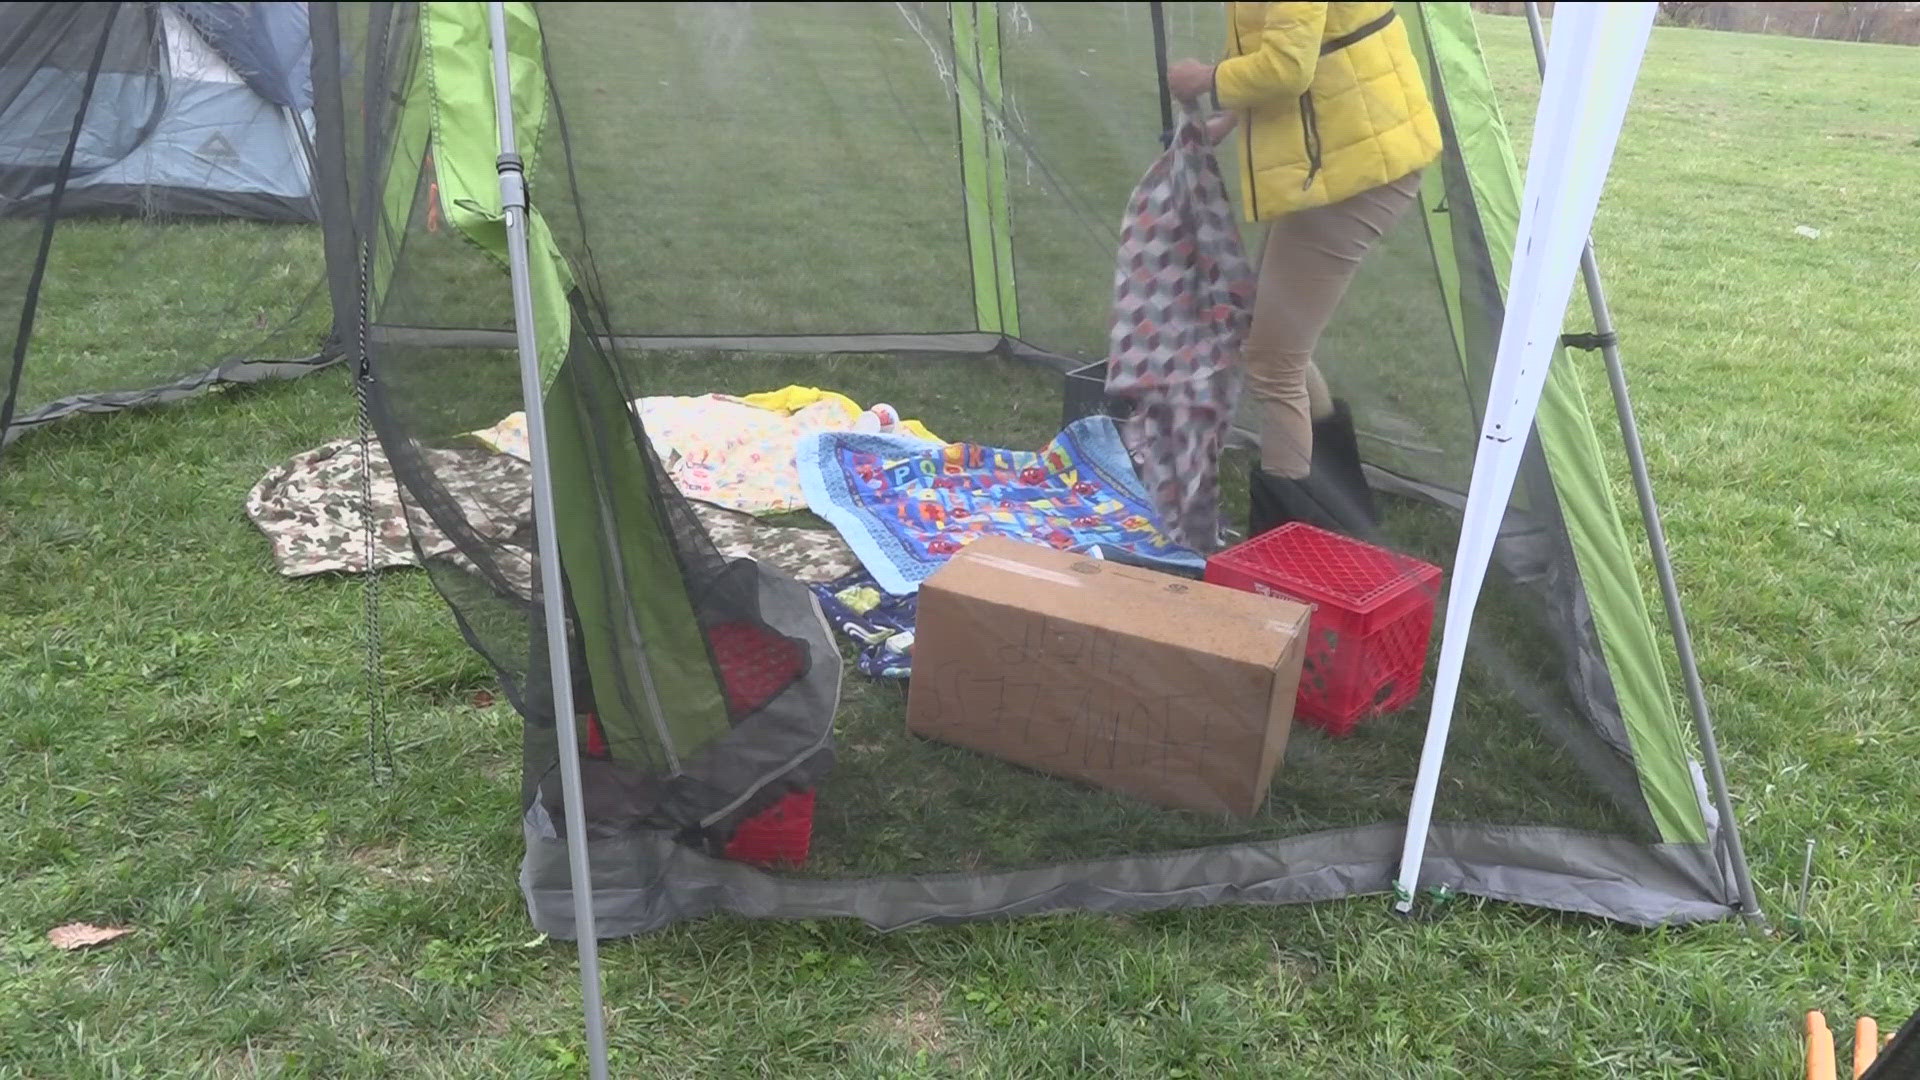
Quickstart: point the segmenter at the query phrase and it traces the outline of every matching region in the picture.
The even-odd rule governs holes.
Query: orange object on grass
[[[1878,1033],[1877,1021],[1871,1017],[1861,1017],[1856,1022],[1856,1030],[1853,1051],[1853,1075],[1856,1079],[1862,1076],[1877,1058],[1881,1043]]]
[[[1824,1015],[1819,1010],[1811,1010],[1806,1015],[1807,1046],[1806,1053],[1806,1080],[1836,1080],[1835,1049],[1832,1034],[1827,1025]]]

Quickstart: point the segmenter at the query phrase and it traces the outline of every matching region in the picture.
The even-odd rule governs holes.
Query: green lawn
[[[1920,149],[1914,50],[1658,30],[1596,233],[1756,875],[1773,914],[1787,913],[1806,839],[1821,841],[1807,932],[1761,940],[1732,924],[1656,934],[1495,904],[1462,903],[1430,923],[1393,920],[1379,898],[1305,908],[1229,909],[1136,918],[1062,917],[877,936],[852,925],[710,921],[604,949],[620,1076],[1796,1076],[1798,1016],[1808,1007],[1896,1022],[1920,1007],[1920,739],[1910,721],[1920,682],[1910,645],[1920,611],[1915,510],[1920,231],[1909,205]],[[532,939],[516,889],[519,722],[476,696],[490,681],[421,574],[388,575],[381,584],[398,776],[384,785],[367,779],[358,582],[279,580],[239,503],[247,487],[284,456],[354,430],[347,384],[337,375],[31,436],[0,463],[0,1077],[573,1075],[580,1046],[573,949]],[[748,154],[713,182],[738,246],[719,256],[692,248],[697,230],[659,236],[689,280],[791,263],[790,282],[742,297],[604,267],[635,308],[693,320],[632,330],[750,330],[810,296],[836,298],[798,329],[828,328],[835,312],[881,323],[925,303],[932,325],[967,315],[925,245],[958,248],[958,236],[914,234],[900,202],[835,197],[821,161],[775,177]],[[92,362],[173,365],[193,348],[162,331],[170,307],[126,298],[184,293],[163,259],[126,257],[107,228],[74,231],[48,292],[47,367],[67,393]],[[662,390],[799,380],[892,400],[964,435],[1010,442],[1047,427],[1057,402],[927,366],[894,376],[853,359],[772,364],[719,377],[676,366]],[[187,253],[261,330],[299,315],[318,249],[281,237],[228,259],[211,230]],[[838,61],[808,50],[842,108],[823,158],[860,146],[862,123],[904,142],[939,119],[924,100],[889,111],[896,85],[833,82]],[[696,5],[677,5],[706,51],[666,77],[700,87],[658,121],[708,123],[730,63],[752,64],[779,36],[741,42]],[[842,245],[883,245],[905,262],[846,263],[750,200],[769,195],[821,215],[862,214]],[[1534,82],[1522,23],[1483,19],[1492,66],[1522,140]],[[1105,275],[1024,298],[1055,338],[1097,328]],[[43,944],[46,929],[73,919],[135,926],[136,935],[88,954],[57,954]],[[890,689],[850,681],[850,720],[896,715]],[[1081,241],[1066,222],[1041,232],[1036,261]],[[639,94],[652,76],[639,64],[607,73],[616,92]],[[1064,77],[1029,106],[1091,92]],[[1598,365],[1581,360],[1601,419],[1606,398]],[[1062,56],[1081,42],[1040,27],[1045,47]]]

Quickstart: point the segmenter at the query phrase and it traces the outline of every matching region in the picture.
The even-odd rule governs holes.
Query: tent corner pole
[[[1743,846],[1691,637],[1645,455],[1617,341],[1617,336],[1590,237],[1582,249],[1580,267],[1596,336],[1599,342],[1633,483],[1648,536],[1649,547],[1675,647],[1710,790],[1721,821],[1720,835],[1735,879],[1742,915],[1757,926],[1765,923]],[[1546,40],[1538,3],[1528,0],[1524,6],[1538,71],[1545,72]]]
[[[526,189],[522,162],[517,152],[505,4],[499,0],[487,3],[493,86],[500,151],[497,162],[506,232],[518,360],[532,472],[533,499],[539,548],[539,567],[566,832],[573,897],[587,1046],[592,1078],[602,1080],[608,1076],[608,1060],[589,855],[587,846],[577,732],[550,464],[544,418],[542,377],[530,279]]]
[[[1160,0],[1154,0],[1149,6],[1150,20],[1154,46],[1160,114],[1162,125],[1161,139],[1163,146],[1170,146],[1174,124],[1174,117],[1169,79],[1169,65],[1164,6]]]

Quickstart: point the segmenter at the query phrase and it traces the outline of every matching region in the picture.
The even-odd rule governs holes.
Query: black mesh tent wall
[[[310,98],[304,22],[234,4],[0,3],[0,230],[10,242],[4,287],[15,309],[0,387],[0,453],[22,436],[74,415],[107,413],[181,400],[213,389],[302,376],[338,360],[317,205],[308,177],[311,138],[303,111]],[[102,305],[136,309],[145,331],[137,342],[98,341],[93,313]],[[299,33],[284,41],[280,23],[297,23]]]

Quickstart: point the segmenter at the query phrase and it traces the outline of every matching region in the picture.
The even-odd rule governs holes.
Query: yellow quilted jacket
[[[1228,57],[1215,68],[1214,95],[1217,106],[1242,113],[1238,134],[1245,212],[1251,220],[1266,221],[1291,212],[1331,203],[1400,178],[1435,161],[1442,147],[1439,125],[1403,24],[1390,3],[1228,2]]]

